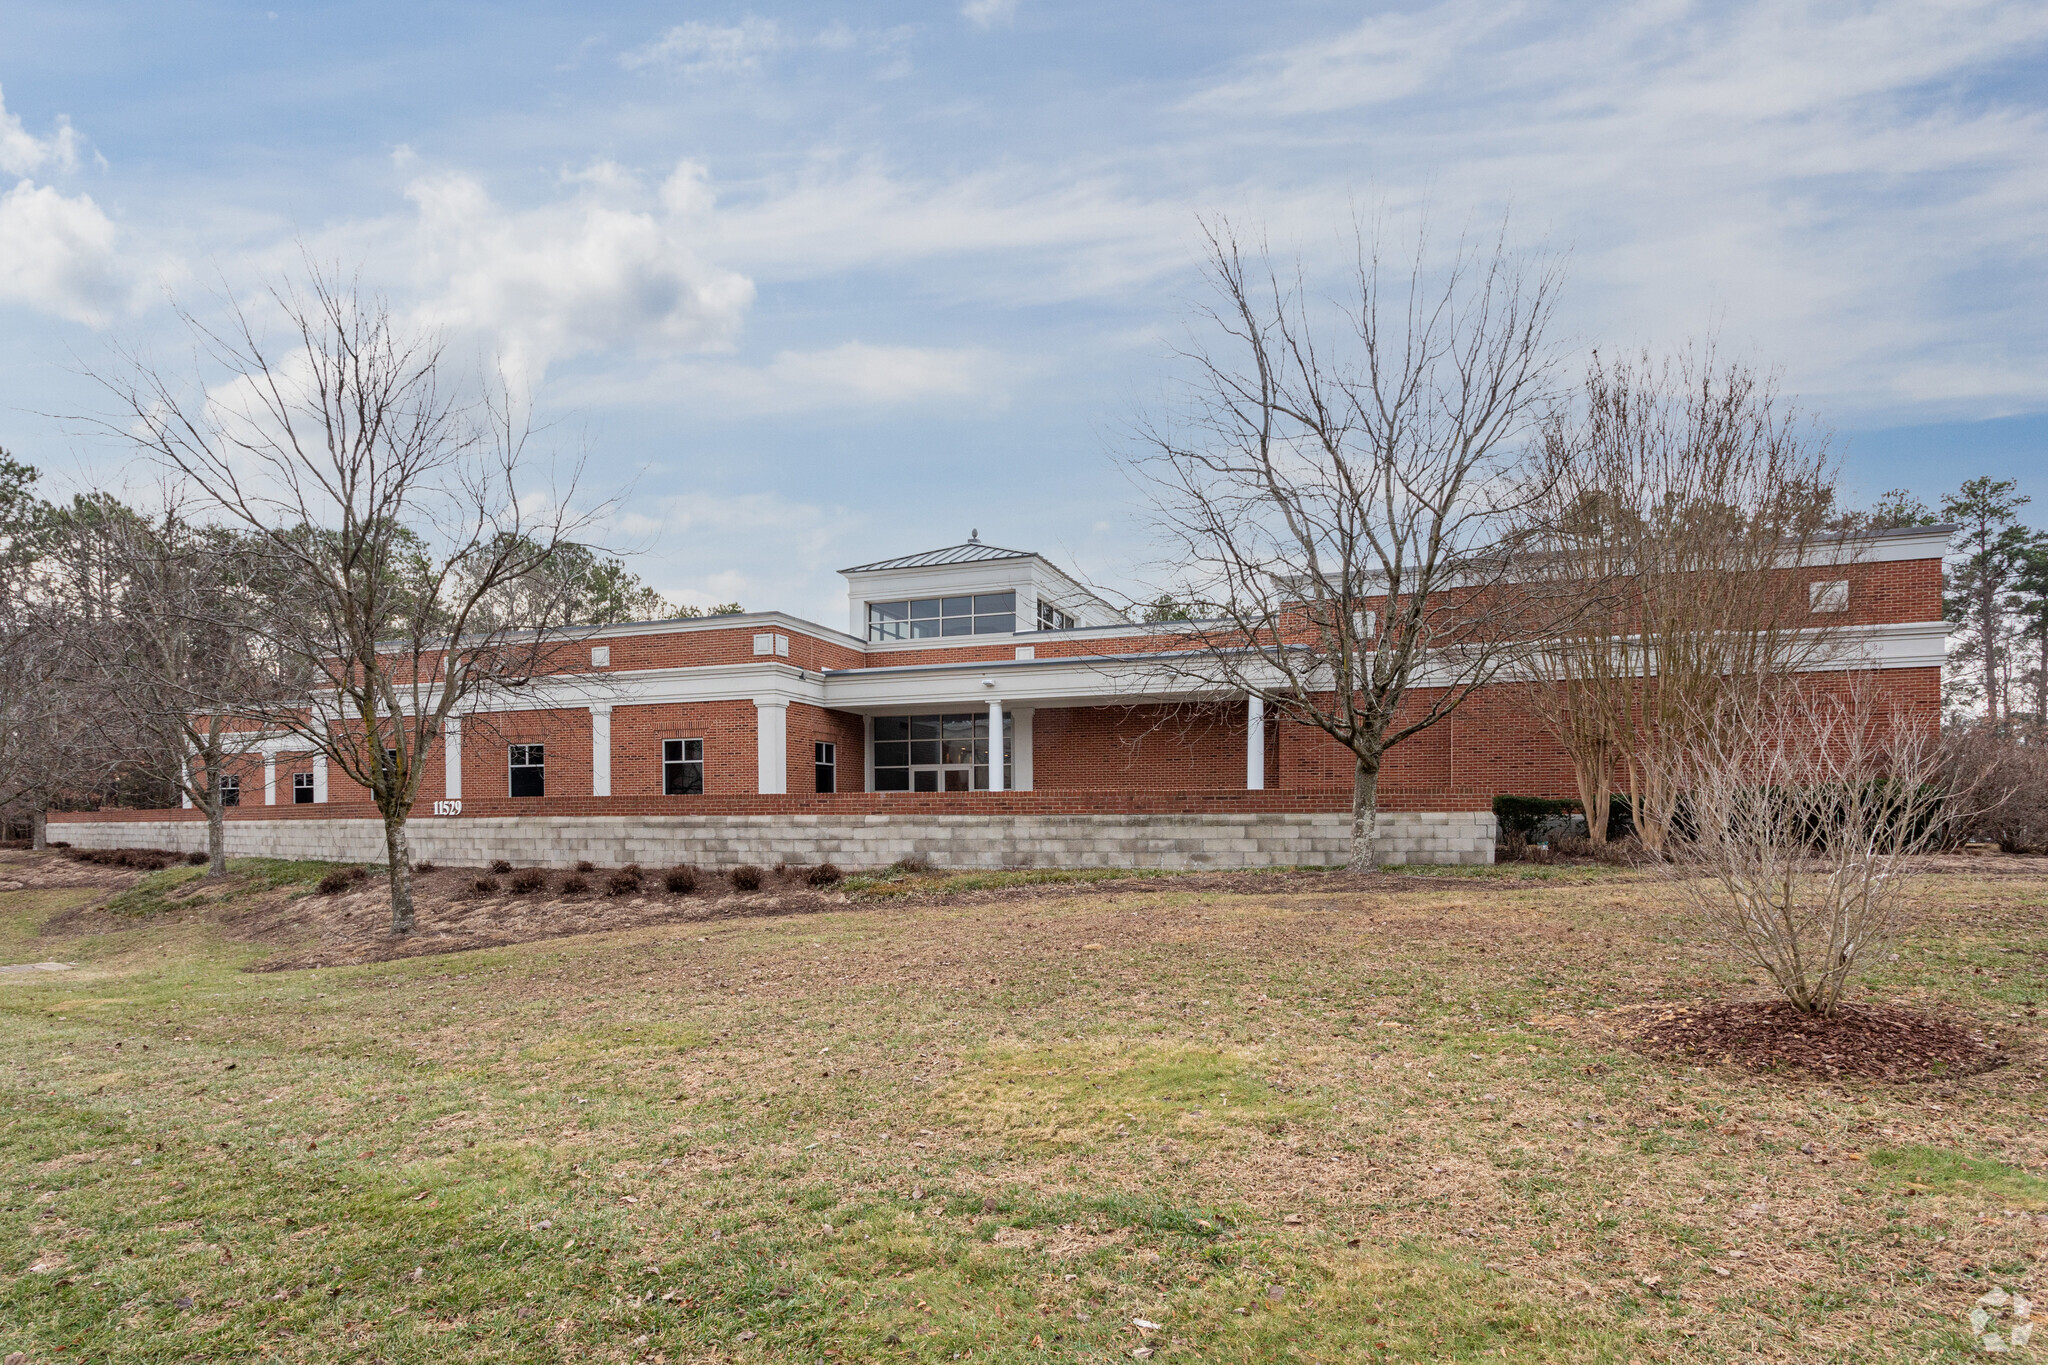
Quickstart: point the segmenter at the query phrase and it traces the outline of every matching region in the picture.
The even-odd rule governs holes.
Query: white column
[[[264,750],[264,804],[268,806],[276,804],[276,755],[274,750]]]
[[[1013,786],[1016,791],[1034,791],[1033,758],[1033,722],[1035,714],[1034,709],[1014,708],[1011,713]]]
[[[788,700],[780,698],[756,698],[754,702],[757,709],[757,791],[761,794],[787,794],[787,722]]]
[[[326,804],[328,800],[328,766],[325,754],[316,754],[313,760],[314,804]]]
[[[459,715],[450,715],[445,723],[442,736],[444,755],[444,783],[445,799],[458,800],[462,799],[462,721]]]
[[[873,735],[873,716],[863,716],[862,758],[863,792],[874,792]]]
[[[1253,695],[1248,698],[1248,711],[1246,735],[1246,786],[1252,790],[1263,789],[1265,785],[1265,731],[1263,698]]]
[[[611,703],[595,703],[590,706],[592,722],[592,756],[591,763],[593,796],[611,796]]]
[[[1004,781],[1003,742],[1003,703],[998,699],[992,699],[989,703],[989,743],[990,791],[1005,791]]]
[[[189,791],[193,778],[191,765],[189,759],[182,764],[181,807],[188,810],[195,807]]]

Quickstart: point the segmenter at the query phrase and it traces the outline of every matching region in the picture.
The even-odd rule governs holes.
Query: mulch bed
[[[1895,1006],[1843,1005],[1834,1017],[1810,1016],[1781,1001],[1750,1001],[1636,1010],[1629,1021],[1637,1043],[1647,1050],[1689,1060],[1732,1064],[1759,1071],[1802,1072],[1822,1077],[1901,1082],[1969,1075],[2003,1065],[2007,1058],[2000,1045],[1968,1027]]]

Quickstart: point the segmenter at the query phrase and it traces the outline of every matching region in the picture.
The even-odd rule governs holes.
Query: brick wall
[[[1236,703],[1227,705],[1075,707],[1038,709],[1033,719],[1033,786],[1039,791],[1189,787],[1244,787],[1246,706]]]

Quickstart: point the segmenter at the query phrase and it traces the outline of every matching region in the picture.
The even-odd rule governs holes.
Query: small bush
[[[812,867],[808,870],[805,880],[813,887],[824,887],[836,884],[843,879],[844,873],[834,864],[828,861]]]
[[[369,868],[358,865],[347,868],[345,874],[352,884],[360,884],[366,882],[370,876]]]
[[[645,874],[639,864],[635,863],[630,863],[621,870],[637,879],[644,877]]]
[[[494,876],[481,876],[473,880],[471,888],[477,894],[492,894],[500,891],[500,884]]]
[[[47,841],[47,846],[52,849],[65,850],[73,847],[68,841],[56,840]],[[25,845],[33,841],[24,841]]]
[[[546,874],[542,870],[530,868],[512,874],[508,884],[511,891],[518,894],[524,894],[545,889],[547,882]]]
[[[605,881],[606,894],[616,897],[630,895],[639,891],[641,886],[641,878],[635,873],[622,869],[610,874]]]
[[[673,894],[686,895],[695,891],[697,886],[697,875],[694,868],[680,865],[669,870],[664,874],[663,881],[665,888]]]
[[[785,861],[779,861],[772,867],[772,872],[778,878],[787,879],[791,873],[790,864]]]
[[[437,868],[435,863],[431,861],[422,861],[414,864],[414,872],[423,874],[435,872]]]
[[[746,892],[758,890],[763,882],[763,870],[756,865],[744,864],[732,868],[728,874],[728,880],[735,890]]]
[[[355,879],[350,876],[348,870],[337,869],[324,874],[316,885],[316,890],[319,894],[332,895],[349,890],[355,883]]]
[[[575,872],[588,874],[596,872],[596,868],[593,862],[586,860],[582,860],[575,863]]]
[[[195,851],[185,855],[185,861],[188,865],[199,866],[206,865],[210,860],[210,855],[203,851]]]
[[[888,870],[889,873],[903,875],[921,875],[929,873],[934,869],[928,856],[920,853],[914,853],[897,860]]]
[[[513,869],[512,865],[508,860],[498,859],[491,862],[488,868],[489,873],[495,875],[502,875],[511,873]]]
[[[571,874],[564,877],[560,885],[560,890],[566,894],[581,894],[589,891],[589,883],[584,876],[577,874]]]

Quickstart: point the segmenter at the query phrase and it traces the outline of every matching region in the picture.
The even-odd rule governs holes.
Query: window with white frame
[[[1078,623],[1073,616],[1041,598],[1037,605],[1037,619],[1038,629],[1042,631],[1062,631],[1075,629]]]
[[[223,775],[219,780],[220,803],[224,807],[240,806],[240,777],[232,775]]]
[[[1850,587],[1848,580],[1815,581],[1809,585],[1809,602],[1811,611],[1817,613],[1833,613],[1846,611],[1849,605]]]
[[[663,742],[663,791],[665,795],[701,795],[704,791],[704,746],[702,738],[669,739]]]
[[[512,797],[541,797],[545,795],[545,746],[541,744],[513,744],[508,747],[508,795]]]
[[[315,776],[310,771],[292,774],[293,804],[310,804],[315,802]]]
[[[816,792],[827,794],[836,792],[836,742],[814,742],[814,772]]]
[[[1015,633],[1015,591],[987,594],[869,603],[869,639],[876,641],[919,639],[998,633]]]

